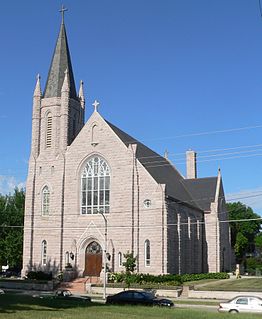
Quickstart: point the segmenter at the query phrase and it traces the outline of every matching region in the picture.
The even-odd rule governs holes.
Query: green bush
[[[46,273],[42,271],[29,271],[27,275],[27,279],[34,280],[52,280],[52,273]]]
[[[185,274],[181,275],[181,278],[182,282],[194,281],[206,279],[228,279],[229,277],[229,275],[227,273],[223,272],[219,273],[209,273],[191,274]]]
[[[206,279],[226,279],[230,276],[226,273],[214,273],[192,274],[187,274],[181,275],[173,274],[155,275],[138,273],[140,274],[130,274],[126,275],[125,273],[110,273],[109,276],[109,282],[121,283],[126,281],[129,285],[134,283],[138,284],[143,285],[147,283],[160,284],[172,285],[177,286],[183,284],[183,282],[194,281]]]

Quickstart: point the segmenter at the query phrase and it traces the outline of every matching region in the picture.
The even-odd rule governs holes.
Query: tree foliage
[[[255,238],[255,245],[256,249],[260,254],[262,251],[262,232],[261,232],[257,234]]]
[[[240,232],[238,232],[236,238],[236,244],[235,242],[234,248],[235,254],[237,258],[242,258],[247,250],[248,246],[248,239]]]
[[[125,262],[123,262],[123,266],[125,267],[127,275],[128,274],[133,273],[136,267],[136,257],[134,257],[133,252],[126,252],[128,253],[124,254]]]
[[[22,265],[23,241],[23,232],[24,212],[25,194],[24,190],[15,189],[14,194],[10,195],[0,195],[0,266],[7,264],[11,267],[21,269]]]
[[[129,289],[132,282],[132,274],[134,271],[136,267],[136,256],[135,258],[132,251],[130,254],[129,250],[125,255],[124,253],[125,262],[123,262],[123,266],[125,267],[125,274],[124,279],[125,277],[125,283]]]
[[[236,256],[240,262],[248,251],[250,253],[254,252],[255,246],[255,238],[257,234],[259,234],[262,222],[259,218],[261,217],[253,212],[252,208],[247,206],[240,202],[236,202],[232,203],[228,203],[227,208],[229,215],[229,220],[233,220],[230,222],[231,236],[231,246],[234,248]]]

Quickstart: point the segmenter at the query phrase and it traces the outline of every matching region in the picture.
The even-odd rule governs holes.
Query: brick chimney
[[[186,171],[187,179],[193,179],[197,178],[197,173],[196,156],[196,152],[192,150],[188,150],[186,153]]]

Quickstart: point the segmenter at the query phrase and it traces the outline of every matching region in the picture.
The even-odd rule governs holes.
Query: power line
[[[206,200],[210,200],[210,201],[214,200],[214,196],[210,197],[204,197],[187,201],[179,201],[168,203],[171,204],[184,204],[188,203],[189,204],[193,202],[201,201]],[[252,195],[237,197],[227,199],[226,201],[235,201],[241,199],[262,196],[262,190],[261,192],[249,192],[249,194],[253,194],[254,193],[254,195]],[[60,217],[62,215],[59,213],[52,213],[49,215],[44,216],[40,215],[36,215],[33,217],[41,219],[56,217],[56,216]],[[78,212],[75,213],[65,214],[67,216],[82,216],[83,218],[86,216],[99,216],[99,214],[81,214]],[[141,209],[139,210],[144,212],[142,213],[150,213],[153,211],[158,211],[162,209],[162,207],[157,207],[155,208],[147,208]],[[110,211],[107,216],[109,216],[113,214],[117,214],[130,213],[132,209],[127,209],[129,210]],[[229,213],[236,210],[234,209],[223,212],[218,212],[218,214],[222,214]],[[224,199],[224,197],[219,197],[218,200]],[[29,217],[33,215],[27,214],[25,215]],[[239,208],[240,211],[243,208]]]
[[[222,130],[218,130],[210,131],[200,132],[185,134],[171,136],[167,137],[156,138],[148,139],[144,139],[147,141],[155,141],[159,140],[172,139],[188,137],[199,136],[209,135],[223,133],[231,132],[235,132],[245,130],[249,130],[258,128],[262,128],[262,125],[256,125],[254,126],[250,126],[235,128],[226,129]],[[129,143],[133,143],[138,141],[136,140],[132,140],[128,141],[125,142]]]
[[[237,219],[232,220],[228,219],[227,220],[205,221],[189,222],[187,218],[186,222],[175,223],[157,224],[143,224],[145,225],[140,224],[139,227],[135,227],[136,228],[143,229],[150,228],[150,229],[154,228],[179,226],[196,225],[200,224],[201,225],[207,225],[205,226],[212,225],[221,223],[238,223],[254,221],[261,221],[262,223],[262,217],[258,217],[260,218]],[[99,226],[92,224],[93,225],[82,226],[74,227],[76,226],[63,227],[64,230],[86,230],[87,228],[104,229],[104,225]],[[123,224],[121,225],[110,225],[110,223],[106,226],[110,229],[127,228],[131,228],[133,227],[130,223],[130,225]],[[21,228],[29,230],[33,228],[28,227],[21,225],[0,225],[0,228]],[[35,226],[34,229],[44,229],[61,230],[61,226],[48,226],[50,227],[42,226]]]
[[[257,149],[251,150],[243,150],[238,152],[224,153],[213,154],[202,156],[197,156],[197,163],[200,163],[214,161],[221,161],[223,160],[234,159],[252,157],[261,156],[262,154],[261,153],[255,154],[249,154],[258,151],[262,151],[262,149],[258,148]],[[185,164],[186,163],[186,159],[182,160],[181,158],[178,163],[177,161],[175,164],[169,163],[171,162],[166,163],[166,159],[162,158],[164,157],[160,155],[155,155],[153,156],[137,157],[138,160],[143,159],[152,158],[150,159],[159,158],[159,160],[154,160],[147,162],[141,162],[145,167],[148,163],[151,166],[147,166],[147,167],[168,166],[172,166]],[[14,170],[7,174],[1,174],[0,172],[0,176],[10,176],[11,173],[12,175],[13,176],[17,176],[20,174],[16,173],[14,173],[18,170]],[[212,150],[208,151],[208,150],[200,152],[197,152],[197,154],[202,153],[212,152]],[[236,155],[238,154],[244,154],[241,156],[228,156],[231,155]],[[227,150],[232,149],[236,149],[241,147],[237,147],[235,148],[230,148]],[[244,156],[245,153],[250,153],[245,155]],[[221,158],[215,158],[218,157],[221,156]],[[163,164],[161,166],[161,163],[165,163]]]
[[[197,151],[197,158],[207,158],[211,157],[224,156],[236,154],[251,153],[256,151],[260,151],[262,147],[262,144],[255,144],[251,145],[247,145],[232,147],[226,148],[210,149]],[[137,157],[138,160],[143,159],[152,159],[156,158],[156,159],[160,158],[159,162],[160,162],[164,161],[163,156],[156,153],[156,155],[145,156],[141,156]],[[185,157],[186,153],[187,152],[183,152],[179,153],[169,153],[168,155],[173,157],[177,157],[177,156],[181,157]],[[10,168],[10,167],[4,170],[10,170],[10,174],[16,171],[19,171],[24,169],[22,168]],[[208,153],[213,153],[216,152],[222,152],[220,153],[201,156],[199,156],[199,154]],[[157,160],[149,162],[143,162],[143,164],[152,163],[156,163],[159,161]],[[229,153],[226,151],[235,150],[239,150],[237,149],[241,150],[238,152],[233,152]],[[10,176],[7,174],[1,174],[1,176]],[[255,148],[251,151],[250,148]],[[181,162],[178,164],[182,164]],[[185,162],[184,158],[183,161]],[[244,150],[247,149],[249,150]]]
[[[251,198],[262,196],[262,185],[261,187],[261,191],[252,191],[248,192],[248,195],[238,195],[238,197],[232,197],[226,198],[224,196],[220,196],[219,195],[218,200],[224,199],[225,198],[225,201],[228,202],[235,201],[240,199]],[[193,204],[200,201],[205,201],[207,200],[211,202],[214,201],[215,195],[212,195],[214,196],[195,198],[190,200],[181,200],[177,199],[174,203],[179,204]],[[131,209],[127,209],[129,210],[111,211],[110,212],[111,214],[120,213],[120,214],[131,211]],[[149,212],[153,210],[158,210],[162,208],[163,207],[158,207],[160,208],[144,208],[143,211],[145,211]],[[60,213],[56,214],[52,214],[48,216],[54,216],[60,216]],[[85,216],[85,215],[89,216],[94,214],[81,214],[81,216]],[[68,217],[68,215],[77,216],[75,215],[77,214],[74,213],[70,214],[66,214]]]
[[[225,156],[241,154],[257,152],[258,151],[262,151],[262,149],[257,148],[259,149],[248,150],[244,150],[237,152],[223,153],[213,154],[201,156],[197,156],[197,162],[201,162],[202,161],[198,159],[207,158],[212,158],[221,156]],[[142,162],[142,164],[152,164],[157,163],[166,162],[166,158],[165,160],[164,158],[159,160],[154,160],[147,162]],[[182,159],[183,162],[179,162],[179,164],[186,162],[186,159]],[[154,157],[158,157],[162,158],[162,156],[156,156]],[[136,158],[139,160],[141,159],[141,157]],[[148,157],[144,157],[142,158],[147,158]],[[251,153],[251,157],[253,156]],[[197,154],[199,154],[198,151]],[[153,157],[154,156],[150,157],[153,158]],[[216,160],[215,158],[214,160]]]

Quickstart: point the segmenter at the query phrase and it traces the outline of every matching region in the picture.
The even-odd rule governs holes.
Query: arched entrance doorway
[[[87,246],[85,254],[85,266],[84,275],[87,276],[100,276],[100,274],[102,267],[102,249],[100,245],[95,241],[93,241]]]

